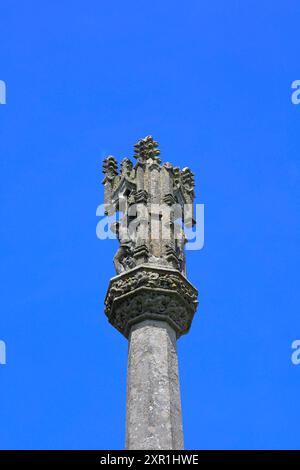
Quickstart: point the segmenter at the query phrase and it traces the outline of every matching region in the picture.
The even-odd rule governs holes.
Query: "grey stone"
[[[123,217],[119,227],[128,228],[134,221],[135,229],[135,236],[128,236],[128,232],[119,230],[117,233],[120,245],[115,257],[114,262],[117,274],[130,269],[137,265],[147,263],[174,268],[185,274],[185,265],[184,246],[186,241],[185,237],[178,237],[180,224],[184,223],[188,228],[195,224],[193,212],[194,190],[194,176],[190,169],[186,168],[173,167],[170,163],[161,164],[160,153],[157,142],[153,140],[152,136],[148,136],[137,142],[134,147],[134,158],[138,161],[134,167],[129,158],[122,159],[119,171],[116,159],[110,155],[104,161],[103,166],[105,193],[105,207],[107,214],[111,215],[119,211],[123,211]],[[190,213],[185,212],[190,205]],[[152,235],[156,227],[156,236]],[[120,204],[124,205],[121,209]]]
[[[167,322],[147,320],[133,326],[130,335],[129,341],[127,387],[126,445],[127,449],[161,450],[183,449],[183,438],[180,397],[176,343],[176,333]]]
[[[197,291],[183,275],[178,270],[145,264],[138,266],[111,279],[105,301],[106,308],[105,311],[111,324],[127,338],[133,325],[146,319],[160,320],[168,322],[175,332],[178,337],[188,332],[197,306]]]
[[[114,263],[117,275],[110,280],[105,302],[105,312],[110,323],[129,340],[127,394],[126,445],[127,449],[166,450],[183,449],[183,439],[176,342],[179,337],[189,331],[197,306],[198,292],[186,278],[185,237],[183,226],[192,227],[195,223],[193,210],[194,192],[194,174],[187,168],[180,169],[169,163],[162,164],[158,144],[150,135],[137,142],[134,147],[135,166],[128,158],[123,159],[119,171],[117,161],[110,155],[104,161],[105,210],[108,216],[120,211],[123,217],[111,226],[119,241],[119,247],[114,258]],[[132,222],[135,229],[131,232]]]

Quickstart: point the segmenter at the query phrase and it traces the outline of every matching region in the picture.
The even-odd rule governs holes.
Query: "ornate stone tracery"
[[[116,212],[120,211],[124,214],[119,225],[124,230],[117,233],[120,246],[115,258],[115,267],[118,274],[140,264],[146,263],[174,268],[185,274],[186,270],[184,253],[185,237],[179,234],[183,232],[183,225],[190,227],[195,224],[193,212],[194,190],[194,175],[187,167],[182,170],[168,162],[161,165],[160,152],[158,148],[158,144],[150,135],[136,143],[134,149],[135,167],[129,158],[122,159],[119,174],[117,160],[110,155],[105,159],[103,165],[105,193],[105,207],[107,215],[112,215]],[[135,229],[135,235],[131,236],[128,230],[133,225]],[[131,258],[129,263],[127,257]]]
[[[106,158],[103,165],[105,193],[105,207],[108,215],[121,210],[123,214],[121,219],[113,224],[111,228],[116,234],[119,241],[119,247],[114,259],[117,276],[111,280],[105,303],[105,310],[110,322],[127,337],[131,326],[145,318],[160,319],[169,323],[179,336],[188,331],[197,305],[197,292],[186,278],[185,242],[184,224],[191,227],[195,222],[193,214],[194,186],[194,175],[187,167],[182,170],[168,162],[162,164],[158,144],[150,135],[136,143],[134,149],[135,167],[129,158],[122,159],[119,174],[117,161],[111,156]]]

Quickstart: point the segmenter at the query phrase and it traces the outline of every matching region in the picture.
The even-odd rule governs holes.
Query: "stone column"
[[[197,305],[197,291],[181,273],[174,269],[155,267],[148,264],[138,266],[111,279],[106,298],[106,314],[111,324],[129,340],[127,394],[126,445],[127,449],[183,449],[183,438],[176,343],[177,338],[189,331]]]
[[[105,205],[108,215],[120,210],[120,196],[128,197],[128,202],[124,206],[124,216],[118,227],[123,229],[123,220],[131,236],[125,243],[119,235],[120,246],[114,259],[117,275],[110,280],[105,302],[105,312],[110,323],[129,340],[127,398],[126,445],[127,449],[160,450],[183,449],[183,438],[176,345],[176,340],[189,331],[197,306],[197,291],[186,278],[184,246],[185,242],[184,231],[175,225],[178,218],[182,219],[182,211],[188,203],[192,208],[184,217],[184,224],[191,227],[195,222],[193,218],[192,205],[194,198],[194,176],[188,168],[181,170],[168,163],[162,165],[158,143],[150,135],[134,144],[134,158],[138,161],[134,167],[127,158],[122,161],[120,175],[116,160],[112,157],[107,157],[104,162]]]
[[[183,438],[180,395],[176,343],[176,334],[169,324],[163,321],[146,320],[133,326],[130,332],[128,358],[127,393],[126,442],[126,449],[160,450],[183,449]]]

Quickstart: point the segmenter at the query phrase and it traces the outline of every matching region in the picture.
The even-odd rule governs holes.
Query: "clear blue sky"
[[[7,105],[0,105],[1,204],[1,299],[0,338],[7,343],[7,365],[0,367],[0,448],[122,449],[124,444],[127,341],[108,324],[102,307],[109,279],[114,273],[112,261],[117,242],[96,239],[96,206],[103,201],[101,166],[103,155],[110,153],[118,157],[131,156],[135,140],[151,133],[159,142],[163,158],[181,166],[190,166],[196,174],[197,201],[205,204],[205,249],[188,253],[189,277],[200,291],[200,305],[190,333],[178,342],[186,448],[222,449],[243,448],[299,448],[299,404],[300,366],[291,365],[291,341],[300,338],[299,293],[300,176],[299,159],[300,106],[291,104],[291,81],[300,79],[299,56],[300,1],[160,1],[21,1],[11,0],[0,5],[0,78],[7,84]]]

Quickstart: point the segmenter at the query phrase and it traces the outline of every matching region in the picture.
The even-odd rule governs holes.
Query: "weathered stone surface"
[[[170,162],[162,164],[158,144],[150,135],[134,145],[135,166],[128,158],[123,159],[119,171],[117,162],[111,155],[106,158],[103,165],[105,193],[105,209],[108,216],[118,212],[122,214],[122,218],[114,222],[111,228],[116,234],[120,244],[114,259],[117,276],[111,279],[105,301],[105,312],[111,324],[129,340],[127,396],[126,447],[130,449],[158,450],[183,449],[183,439],[176,345],[176,339],[189,331],[197,305],[197,291],[186,278],[185,238],[184,227],[192,227],[195,223],[193,210],[194,192],[194,174],[187,168],[174,167]]]
[[[174,269],[173,270],[147,265],[141,265],[116,277],[111,279],[105,302],[106,306],[106,314],[111,324],[121,332],[124,336],[128,337],[131,327],[135,324],[146,319],[166,321],[173,328],[176,333],[177,337],[188,332],[197,306],[197,291],[181,273]]]
[[[131,269],[137,265],[146,263],[178,269],[181,273],[185,274],[185,265],[184,246],[186,241],[185,237],[178,237],[179,229],[182,224],[191,227],[196,223],[193,216],[194,186],[194,174],[187,168],[182,169],[175,167],[170,163],[161,164],[160,153],[157,142],[150,135],[137,142],[134,147],[134,157],[137,161],[135,166],[128,158],[122,159],[119,171],[116,159],[110,155],[105,159],[103,165],[105,193],[105,209],[110,216],[116,212],[122,212],[122,219],[116,231],[120,244],[114,259],[115,267],[117,274]],[[128,235],[127,229],[134,226],[135,236]],[[187,212],[190,205],[190,213]]]
[[[183,449],[183,438],[178,370],[176,347],[176,333],[167,322],[147,320],[133,326],[129,340],[127,387],[126,449],[160,450]]]

